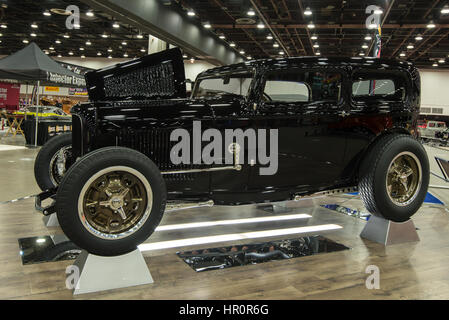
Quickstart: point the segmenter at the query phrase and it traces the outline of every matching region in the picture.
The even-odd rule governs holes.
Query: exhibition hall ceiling
[[[366,28],[367,16],[366,9],[370,4],[381,7],[380,21],[382,25],[382,57],[407,59],[422,67],[449,68],[449,1],[430,0],[287,0],[149,0],[162,2],[213,33],[243,57],[248,59],[287,56],[366,56],[371,55],[375,40],[375,30]],[[51,55],[94,57],[98,56],[118,58],[125,57],[135,57],[144,55],[148,46],[148,36],[141,34],[135,26],[116,21],[109,15],[97,10],[92,11],[82,0],[0,0],[0,11],[1,55],[10,54],[22,48],[29,42],[34,41]],[[70,30],[66,29],[64,10],[69,4],[80,7],[81,19],[79,29]]]

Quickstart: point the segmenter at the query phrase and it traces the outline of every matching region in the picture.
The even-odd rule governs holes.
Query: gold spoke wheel
[[[404,152],[395,157],[391,163],[388,170],[386,182],[387,192],[391,200],[398,206],[406,206],[413,202],[418,194],[422,183],[422,170],[420,162],[414,154],[409,152]]]

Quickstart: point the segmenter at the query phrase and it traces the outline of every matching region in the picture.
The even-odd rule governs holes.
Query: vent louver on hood
[[[94,102],[101,101],[136,100],[149,100],[179,98],[186,98],[185,71],[181,49],[172,49],[146,56],[142,58],[130,61],[96,71],[88,72],[85,76],[90,100]]]

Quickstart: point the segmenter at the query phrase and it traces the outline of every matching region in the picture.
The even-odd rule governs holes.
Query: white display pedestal
[[[79,279],[72,294],[76,295],[90,293],[142,285],[150,284],[154,282],[141,252],[137,248],[135,251],[121,256],[113,257],[104,257],[92,255],[84,250],[73,264],[79,268]]]
[[[59,227],[60,225],[57,216],[57,214],[55,213],[48,216],[44,216],[43,219],[44,225],[47,227]]]
[[[412,220],[402,223],[397,223],[390,221],[374,216],[372,216],[366,225],[360,236],[365,239],[376,242],[382,244],[386,246],[391,245],[412,242],[416,242],[421,241],[416,231],[416,228]]]

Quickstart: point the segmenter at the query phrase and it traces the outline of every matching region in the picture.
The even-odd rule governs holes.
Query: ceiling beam
[[[366,30],[365,24],[342,24],[344,25],[336,24],[315,24],[316,29],[361,29]],[[384,24],[381,29],[410,29],[417,28],[426,29],[428,24]],[[227,29],[255,29],[258,27],[255,25],[251,25],[217,24],[212,24],[212,27],[216,28]],[[296,29],[307,29],[307,24],[279,24],[275,25],[271,24],[271,29]],[[449,29],[449,24],[436,24],[436,27],[442,29]]]

